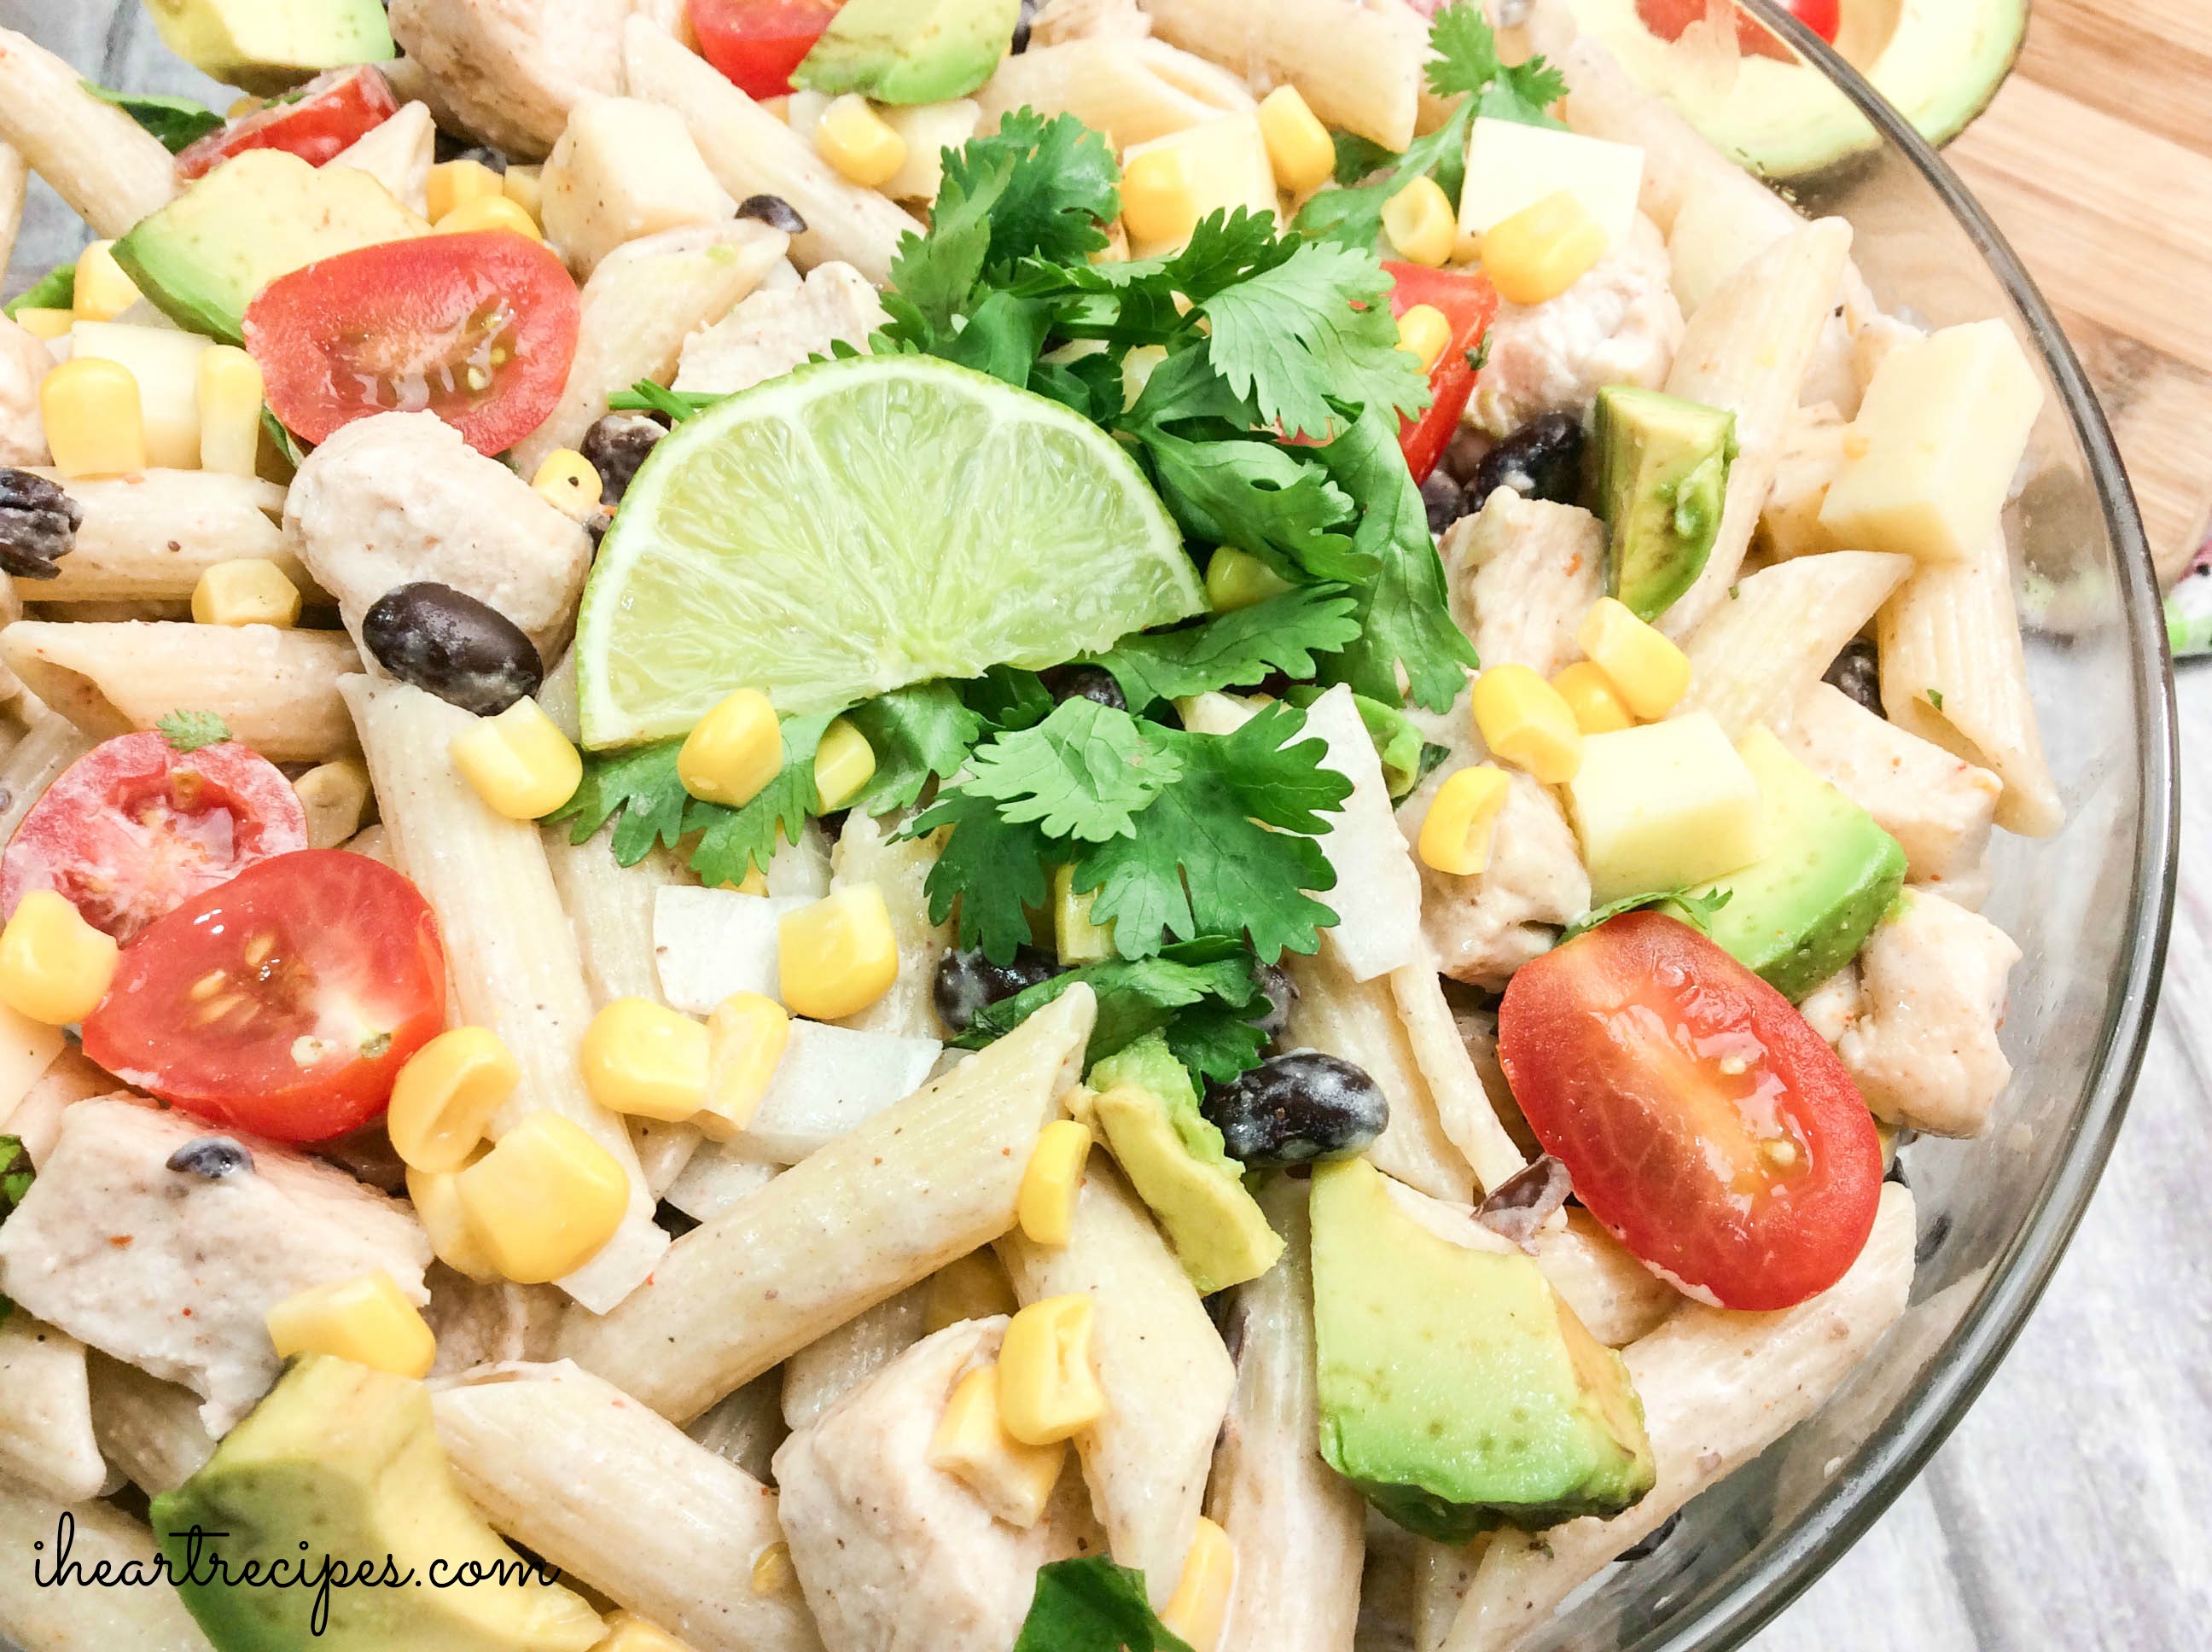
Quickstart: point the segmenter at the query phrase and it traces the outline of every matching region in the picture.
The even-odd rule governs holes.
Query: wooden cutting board
[[[2127,465],[2160,574],[2170,582],[2212,528],[2212,0],[2037,0],[2020,66],[1985,114],[1946,154],[1996,221],[2058,313],[2100,397]]]

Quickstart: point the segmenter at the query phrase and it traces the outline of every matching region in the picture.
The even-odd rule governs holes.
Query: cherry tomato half
[[[179,908],[124,949],[111,990],[82,1024],[84,1053],[112,1073],[209,1121],[289,1142],[323,1141],[358,1128],[382,1113],[400,1065],[444,1025],[447,967],[434,914],[414,884],[369,857],[339,850],[303,850],[264,861]]]
[[[1800,1303],[1834,1284],[1858,1256],[1874,1223],[1884,1168],[1873,1120],[1839,1060],[1781,994],[1687,925],[1654,912],[1620,915],[1525,966],[1514,975],[1500,1005],[1498,1056],[1511,1090],[1539,1140],[1569,1168],[1576,1196],[1645,1265],[1701,1297],[1734,1309],[1776,1309]]]
[[[229,741],[179,753],[160,732],[148,731],[111,738],[72,764],[31,807],[0,861],[0,915],[11,914],[24,894],[51,888],[72,901],[89,923],[125,943],[173,908],[267,858],[307,847],[305,810],[280,770],[243,745]]]
[[[271,282],[248,306],[243,328],[246,347],[263,370],[269,404],[285,427],[310,443],[320,443],[346,423],[384,411],[428,410],[453,426],[478,452],[496,455],[538,428],[559,399],[575,349],[580,315],[578,291],[556,255],[539,242],[511,231],[490,230],[422,237],[369,246],[312,263]]]
[[[1428,478],[1455,432],[1474,387],[1477,374],[1471,356],[1496,313],[1499,298],[1488,279],[1480,273],[1437,270],[1407,263],[1386,262],[1383,266],[1395,280],[1391,303],[1394,317],[1424,303],[1440,310],[1450,325],[1450,339],[1431,374],[1432,404],[1419,417],[1401,420],[1400,441],[1416,484]]]
[[[398,111],[398,103],[384,75],[367,65],[325,70],[285,98],[228,121],[224,126],[192,143],[177,155],[174,164],[179,180],[195,179],[236,155],[258,148],[285,150],[319,167]]]
[[[689,15],[703,57],[741,89],[757,100],[781,96],[793,90],[791,77],[836,14],[839,6],[831,0],[689,0]]]
[[[1637,0],[1637,15],[1646,28],[1662,40],[1673,42],[1707,15],[1707,0]],[[1789,46],[1741,9],[1735,13],[1739,49],[1743,52],[1793,64],[1798,60]],[[1840,0],[1779,0],[1779,3],[1827,43],[1833,45],[1840,26]]]

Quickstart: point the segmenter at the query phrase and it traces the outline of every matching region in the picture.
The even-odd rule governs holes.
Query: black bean
[[[1021,0],[1017,24],[1012,39],[1011,52],[1015,54],[1025,52],[1029,47],[1034,17],[1040,8],[1038,0]]]
[[[1823,680],[1841,690],[1862,707],[1879,716],[1886,715],[1880,689],[1878,658],[1875,646],[1865,639],[1855,638],[1848,642],[1824,673]]]
[[[441,163],[465,160],[477,161],[496,173],[504,174],[511,163],[502,151],[490,145],[469,143],[464,138],[449,134],[442,130],[436,131],[434,145],[436,160]]]
[[[1389,1118],[1388,1100],[1371,1077],[1354,1064],[1314,1050],[1301,1049],[1273,1057],[1226,1084],[1210,1084],[1201,1110],[1221,1131],[1227,1152],[1249,1167],[1279,1166],[1347,1157],[1361,1151],[1381,1134]]]
[[[772,194],[763,193],[748,197],[738,208],[737,216],[741,218],[756,220],[792,235],[805,234],[808,227],[803,216],[783,197]]]
[[[241,1143],[225,1136],[207,1136],[193,1139],[175,1151],[165,1163],[170,1171],[195,1174],[213,1181],[237,1173],[250,1173],[254,1166],[252,1154]]]
[[[1616,1558],[1624,1562],[1644,1558],[1662,1546],[1676,1528],[1682,1514],[1679,1509],[1644,1538],[1621,1552]]]
[[[504,615],[474,598],[441,583],[415,582],[393,588],[373,604],[362,621],[362,640],[371,654],[390,674],[477,715],[495,715],[538,690],[544,678],[542,660],[529,636]]]
[[[1442,534],[1469,511],[1465,494],[1458,483],[1440,467],[1420,484],[1420,491],[1425,509],[1429,530],[1433,534]]]
[[[1563,1162],[1547,1153],[1500,1185],[1477,1209],[1476,1218],[1487,1228],[1525,1250],[1532,1248],[1536,1232],[1565,1201],[1572,1191],[1570,1175]]]
[[[980,1011],[1062,972],[1057,960],[1039,950],[1022,946],[1009,964],[991,963],[980,949],[950,951],[939,960],[933,980],[933,1000],[941,1019],[955,1036],[965,1031]]]
[[[612,413],[599,418],[586,434],[579,451],[598,472],[602,482],[602,503],[610,507],[621,500],[642,464],[662,437],[668,434],[668,427],[643,414]]]
[[[1296,986],[1286,971],[1278,964],[1255,963],[1253,978],[1266,995],[1268,1006],[1263,1015],[1249,1018],[1271,1044],[1280,1038],[1285,1029],[1291,1004],[1297,995]]]
[[[74,533],[82,522],[82,507],[57,483],[21,469],[0,469],[0,571],[18,578],[48,580],[58,578],[58,559],[73,549]]]
[[[1050,668],[1040,675],[1056,702],[1079,696],[1116,710],[1127,710],[1127,701],[1117,681],[1109,671],[1094,665],[1071,665]]]
[[[1580,419],[1572,413],[1557,412],[1540,416],[1498,442],[1484,458],[1468,490],[1476,510],[1498,487],[1507,487],[1526,496],[1571,504],[1578,495],[1584,434]]]

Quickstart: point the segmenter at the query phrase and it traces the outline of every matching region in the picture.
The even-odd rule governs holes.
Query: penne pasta
[[[1488,1540],[1486,1534],[1462,1547],[1428,1540],[1417,1540],[1414,1545],[1411,1625],[1414,1652],[1439,1652],[1474,1578]]]
[[[1838,551],[1793,559],[1744,576],[1683,645],[1691,662],[1691,684],[1675,714],[1699,710],[1711,713],[1733,739],[1759,723],[1779,723],[1912,571],[1912,559],[1888,553]]]
[[[101,237],[116,238],[173,198],[178,188],[170,152],[125,111],[91,94],[76,69],[15,31],[0,29],[0,137]]]
[[[216,1446],[200,1418],[200,1397],[184,1386],[158,1379],[134,1366],[93,1350],[88,1356],[92,1427],[100,1452],[110,1463],[150,1497],[175,1489],[206,1462]]]
[[[839,1024],[854,1029],[942,1041],[946,1034],[933,1000],[936,965],[953,945],[951,926],[930,923],[925,883],[938,853],[927,838],[892,841],[890,824],[855,810],[848,820],[831,856],[831,889],[872,883],[882,894],[890,917],[899,958],[897,979],[880,999]]]
[[[1003,60],[989,82],[975,94],[982,112],[981,131],[994,131],[1006,113],[1025,106],[1048,116],[1069,113],[1103,134],[1117,151],[1255,106],[1255,100],[1238,78],[1214,64],[1158,39],[1079,39],[1057,45],[1041,45]]]
[[[0,269],[5,269],[12,256],[22,219],[27,191],[28,167],[21,152],[10,144],[0,141]]]
[[[272,483],[215,471],[149,469],[119,478],[66,481],[65,489],[84,513],[70,552],[57,562],[58,578],[20,582],[18,593],[42,604],[189,599],[207,567],[223,561],[258,558],[274,562],[312,606],[330,603],[284,539],[276,519],[283,509],[284,490]]]
[[[0,766],[0,846],[10,840],[26,814],[61,773],[93,747],[95,740],[65,716],[42,708],[36,709],[23,736]]]
[[[765,1484],[773,1481],[772,1455],[788,1433],[781,1412],[782,1372],[776,1369],[732,1393],[693,1421],[685,1430],[692,1439]]]
[[[785,1424],[793,1431],[808,1425],[849,1392],[923,1338],[927,1290],[918,1285],[878,1303],[792,1355],[784,1364],[781,1404]]]
[[[1457,1028],[1432,958],[1425,958],[1393,972],[1388,978],[1409,1049],[1436,1107],[1439,1125],[1474,1171],[1478,1187],[1486,1194],[1525,1168],[1527,1161],[1506,1132]]]
[[[20,1484],[0,1481],[0,1544],[20,1561],[0,1570],[0,1631],[20,1652],[87,1652],[90,1649],[130,1649],[130,1652],[211,1652],[210,1645],[186,1610],[175,1588],[155,1568],[155,1546],[149,1527],[106,1503],[89,1502],[71,1505]],[[64,1574],[55,1560],[65,1542],[69,1564]],[[90,1582],[104,1564],[110,1582]]]
[[[665,1203],[703,1223],[768,1185],[785,1167],[761,1155],[741,1138],[726,1143],[700,1139],[670,1185],[660,1193]],[[655,1145],[665,1138],[659,1127],[650,1139],[641,1136],[641,1157],[651,1175]],[[679,1127],[665,1127],[670,1132]]]
[[[84,1345],[76,1339],[16,1309],[0,1322],[0,1474],[64,1502],[83,1502],[100,1494],[107,1473],[94,1433]]]
[[[1145,0],[1145,8],[1161,39],[1239,73],[1255,92],[1286,82],[1295,86],[1316,116],[1328,125],[1346,129],[1395,151],[1406,149],[1415,134],[1429,51],[1427,32],[1419,15],[1404,4],[1360,6],[1356,0],[1273,0],[1258,7],[1242,0]]]
[[[1610,1347],[1625,1347],[1656,1329],[1685,1298],[1607,1234],[1585,1210],[1572,1206],[1564,1212],[1565,1219],[1540,1234],[1534,1241],[1538,1265],[1549,1283],[1595,1338]]]

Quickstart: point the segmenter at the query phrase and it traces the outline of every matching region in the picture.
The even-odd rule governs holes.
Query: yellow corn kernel
[[[1106,1405],[1091,1365],[1091,1345],[1094,1314],[1092,1300],[1085,1293],[1041,1299],[1016,1313],[1007,1327],[1000,1357],[999,1398],[1001,1420],[1011,1436],[1027,1445],[1045,1445],[1069,1438],[1103,1414]]]
[[[419,1379],[428,1374],[435,1356],[435,1338],[417,1309],[407,1300],[389,1272],[380,1270],[301,1291],[268,1309],[267,1329],[280,1358],[301,1353],[326,1354],[404,1377]]]
[[[247,352],[234,346],[218,344],[201,351],[198,365],[197,400],[200,428],[200,469],[248,477],[255,475],[262,429],[261,416],[265,388],[261,369]]]
[[[930,1277],[925,1297],[925,1328],[930,1335],[959,1321],[1016,1313],[1018,1307],[1007,1272],[993,1251],[987,1247],[955,1260]]]
[[[428,1172],[454,1172],[463,1168],[482,1143],[493,1115],[515,1089],[520,1078],[518,1063],[495,1032],[477,1025],[450,1029],[430,1040],[404,1064],[393,1083],[386,1123],[393,1148],[410,1168]]]
[[[551,1112],[537,1112],[510,1129],[485,1156],[456,1175],[455,1181],[462,1213],[501,1275],[518,1284],[548,1283],[574,1271],[594,1256],[620,1227],[630,1196],[628,1179],[616,1158],[570,1120]]]
[[[1034,1526],[1042,1515],[1064,1467],[1066,1448],[1064,1441],[1039,1446],[1024,1443],[1009,1434],[1000,1418],[998,1366],[990,1364],[970,1371],[954,1388],[929,1448],[928,1464],[964,1482],[994,1516],[1024,1530]]]
[[[1408,261],[1431,267],[1441,267],[1451,258],[1457,234],[1456,216],[1449,199],[1436,180],[1425,175],[1417,177],[1393,195],[1382,208],[1382,226],[1393,246]]]
[[[112,240],[96,240],[84,248],[76,264],[71,313],[75,319],[104,321],[111,319],[139,301],[142,294],[113,257]]]
[[[1271,168],[1279,189],[1298,197],[1317,189],[1331,177],[1336,159],[1330,135],[1295,88],[1287,84],[1277,88],[1259,105],[1258,118]]]
[[[468,201],[504,195],[505,183],[501,174],[475,160],[459,160],[434,165],[430,168],[427,187],[427,216],[434,225]]]
[[[1560,785],[1574,778],[1582,757],[1582,735],[1566,701],[1544,679],[1525,665],[1509,664],[1491,668],[1478,677],[1471,695],[1474,721],[1488,750],[1503,761],[1526,770],[1547,785]]]
[[[905,165],[908,148],[898,131],[882,118],[865,97],[852,92],[833,99],[823,111],[814,131],[817,151],[846,178],[865,187],[874,188],[890,180]]]
[[[591,1648],[589,1652],[694,1652],[690,1645],[653,1624],[627,1611],[617,1611],[605,1619],[608,1633]]]
[[[1063,865],[1054,867],[1052,879],[1054,944],[1060,962],[1071,966],[1104,961],[1115,956],[1113,924],[1096,924],[1090,916],[1097,891],[1076,892],[1073,888],[1073,866]]]
[[[737,689],[710,709],[687,736],[678,755],[677,773],[687,793],[703,800],[741,808],[773,780],[784,765],[784,747],[776,714],[767,695],[754,689]]]
[[[1033,1149],[1017,1195],[1018,1222],[1025,1236],[1036,1244],[1057,1248],[1068,1244],[1092,1137],[1089,1127],[1073,1120],[1058,1120],[1044,1127]]]
[[[794,1014],[821,1020],[836,1020],[859,1012],[881,998],[896,978],[899,951],[884,896],[875,884],[851,885],[805,908],[785,914],[779,920],[780,995]]]
[[[1451,324],[1441,311],[1425,303],[1412,306],[1398,320],[1398,348],[1417,357],[1425,374],[1432,372],[1450,342]]]
[[[263,623],[286,629],[296,624],[301,607],[301,593],[275,563],[264,558],[240,558],[213,563],[203,571],[191,597],[191,616],[198,624],[235,627]]]
[[[1123,178],[1121,194],[1123,222],[1131,237],[1140,243],[1178,241],[1188,239],[1198,222],[1197,195],[1190,175],[1187,152],[1179,145],[1145,150],[1129,161]]]
[[[448,1266],[480,1284],[495,1282],[501,1277],[489,1251],[470,1224],[459,1197],[457,1172],[425,1172],[410,1166],[405,1175],[408,1195],[436,1257]]]
[[[1224,546],[1216,550],[1208,560],[1204,585],[1210,605],[1216,612],[1228,612],[1250,606],[1291,588],[1290,584],[1258,557],[1232,547]]]
[[[1587,659],[1566,665],[1551,679],[1553,686],[1568,703],[1579,729],[1585,735],[1619,732],[1633,726],[1635,720],[1611,681],[1599,667]]]
[[[112,476],[143,470],[147,463],[144,424],[139,387],[131,370],[118,362],[98,357],[82,357],[64,362],[46,374],[39,386],[40,404],[50,451],[64,480]]]
[[[1236,1558],[1233,1543],[1221,1526],[1201,1515],[1174,1592],[1160,1615],[1164,1626],[1190,1645],[1194,1652],[1214,1652],[1224,1624],[1235,1576]]]
[[[725,882],[717,886],[733,890],[735,892],[764,897],[769,892],[764,870],[759,865],[749,862],[747,872],[742,879],[734,884]]]
[[[626,996],[609,1003],[592,1017],[581,1041],[580,1057],[586,1088],[602,1107],[623,1114],[674,1123],[690,1119],[705,1102],[708,1090],[709,1036],[705,1025],[648,999]]]
[[[568,448],[556,448],[548,454],[535,471],[530,485],[540,496],[572,519],[582,523],[590,521],[599,512],[605,488],[599,471],[581,453]]]
[[[751,1588],[757,1595],[769,1595],[787,1592],[796,1586],[797,1580],[787,1543],[777,1542],[766,1546],[756,1559],[751,1574]]]
[[[462,203],[433,222],[434,233],[443,234],[500,230],[518,234],[533,240],[543,240],[543,234],[534,218],[518,203],[502,194],[477,197]]]
[[[236,119],[255,112],[264,106],[264,100],[251,94],[244,94],[235,100],[225,111],[225,119]]]
[[[1603,227],[1572,191],[1562,189],[1495,225],[1481,237],[1482,267],[1502,298],[1523,306],[1540,304],[1565,292],[1602,258],[1608,240]]]
[[[453,737],[449,747],[450,758],[488,805],[507,818],[520,820],[536,819],[566,802],[583,777],[580,755],[532,698],[523,698],[504,712],[482,720]]]
[[[66,309],[40,307],[24,307],[16,311],[13,318],[16,324],[42,340],[50,342],[68,336],[76,318],[72,311]]]
[[[864,734],[845,717],[834,719],[823,733],[813,761],[818,811],[824,815],[848,805],[873,776],[878,764],[874,752]]]
[[[116,970],[118,951],[116,941],[88,923],[69,899],[49,888],[25,893],[0,934],[0,1002],[33,1020],[59,1026],[79,1022],[101,1000]]]
[[[1454,773],[1439,788],[1423,822],[1417,848],[1422,860],[1435,870],[1458,876],[1474,876],[1487,867],[1496,823],[1509,793],[1510,779],[1502,769],[1482,764]]]
[[[542,168],[536,165],[526,166],[510,165],[501,177],[503,194],[542,223]]]
[[[740,992],[725,999],[710,1015],[706,1029],[709,1043],[706,1099],[691,1121],[706,1136],[724,1141],[745,1130],[770,1086],[789,1037],[791,1017],[781,1005],[761,994]]]
[[[368,772],[360,761],[349,758],[321,762],[301,775],[291,783],[307,817],[308,847],[315,848],[337,847],[360,831],[371,791]]]
[[[1615,598],[1607,597],[1595,604],[1577,629],[1576,642],[1613,685],[1629,708],[1639,720],[1652,720],[1664,716],[1679,703],[1691,683],[1692,665],[1684,650]]]

